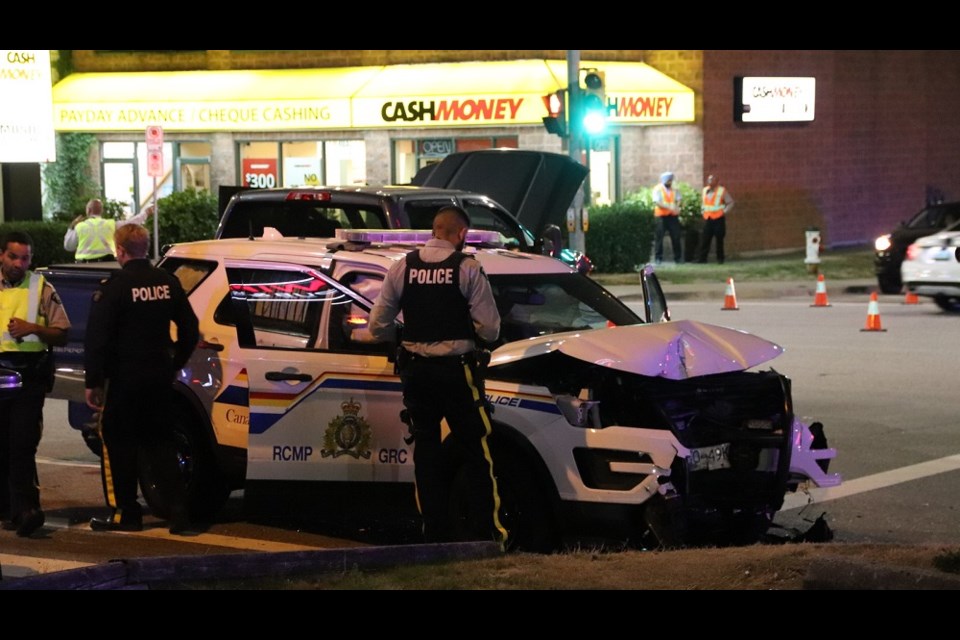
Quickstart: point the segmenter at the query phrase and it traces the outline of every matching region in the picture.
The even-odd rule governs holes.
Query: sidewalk
[[[812,300],[816,294],[817,276],[812,276],[808,279],[800,279],[767,281],[734,281],[735,290],[738,300],[749,299],[759,299],[808,297]],[[722,280],[717,282],[703,281],[681,284],[662,282],[662,286],[668,302],[680,300],[718,300],[722,302],[726,293],[727,280]],[[831,300],[848,298],[852,301],[865,299],[873,292],[880,292],[875,278],[850,280],[824,281],[828,296]],[[604,285],[610,292],[625,301],[634,301],[642,299],[642,290],[637,274],[638,283],[634,285]],[[899,298],[901,294],[895,294],[889,298]]]

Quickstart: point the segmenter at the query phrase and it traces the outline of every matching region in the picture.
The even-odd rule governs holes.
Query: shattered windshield
[[[586,330],[643,323],[642,319],[609,292],[587,277],[580,274],[564,274],[534,275],[491,275],[489,278],[501,317],[501,341],[506,342],[555,333],[578,330]]]

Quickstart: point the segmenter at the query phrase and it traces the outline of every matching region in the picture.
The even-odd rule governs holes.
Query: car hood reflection
[[[744,370],[771,360],[783,353],[783,348],[775,343],[742,331],[691,320],[676,321],[553,334],[513,342],[500,347],[492,353],[490,368],[548,354],[557,351],[584,362],[639,375],[677,380],[700,376]]]

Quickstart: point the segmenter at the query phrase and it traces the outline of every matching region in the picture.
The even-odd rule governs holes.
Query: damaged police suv
[[[672,321],[655,274],[649,266],[641,275],[645,297],[635,311],[587,276],[552,258],[505,249],[498,233],[471,230],[466,251],[478,258],[489,277],[502,319],[502,334],[491,355],[485,387],[494,422],[491,442],[510,548],[548,552],[587,535],[648,547],[753,543],[764,535],[788,493],[840,484],[839,474],[827,472],[836,450],[828,447],[821,423],[803,423],[794,413],[790,379],[772,370],[753,369],[783,353],[779,345],[743,332],[690,320]],[[401,420],[402,396],[391,345],[371,341],[367,317],[389,267],[429,238],[429,231],[351,230],[326,238],[287,238],[269,227],[258,237],[184,243],[169,248],[159,265],[180,279],[200,320],[201,342],[176,382],[175,429],[194,519],[208,519],[224,505],[231,491],[242,489],[245,512],[251,520],[330,521],[373,513],[382,521],[416,520],[412,443],[407,425]],[[140,486],[148,505],[161,518],[170,512],[170,490],[146,468]],[[449,513],[455,530],[465,516],[466,485],[455,458],[447,471],[454,490]],[[54,396],[82,401],[82,375],[61,370]]]

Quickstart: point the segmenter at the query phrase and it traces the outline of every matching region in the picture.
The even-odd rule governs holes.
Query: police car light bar
[[[337,240],[352,242],[400,244],[424,244],[432,238],[432,232],[427,230],[401,229],[397,230],[361,229],[336,229],[336,236]],[[468,230],[466,244],[475,245],[479,244],[499,246],[503,246],[503,240],[501,235],[498,231]]]

